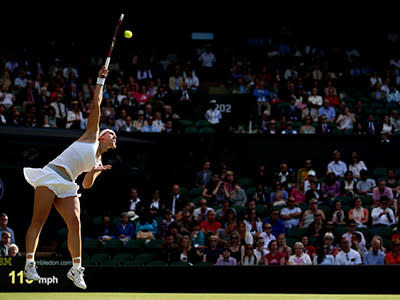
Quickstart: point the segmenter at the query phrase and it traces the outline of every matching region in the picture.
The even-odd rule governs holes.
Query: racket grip
[[[110,57],[107,57],[106,60],[105,65],[106,69],[108,69],[110,61]]]

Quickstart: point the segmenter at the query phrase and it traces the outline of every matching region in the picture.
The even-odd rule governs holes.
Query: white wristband
[[[105,81],[105,78],[97,78],[97,80],[96,84],[100,85],[104,85]]]

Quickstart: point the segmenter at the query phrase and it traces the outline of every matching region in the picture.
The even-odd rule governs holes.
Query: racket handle
[[[110,61],[110,57],[107,57],[106,60],[105,65],[106,69],[108,69]]]

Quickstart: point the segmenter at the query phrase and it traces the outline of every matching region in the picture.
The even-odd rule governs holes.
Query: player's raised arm
[[[93,142],[97,141],[99,132],[99,123],[101,115],[101,105],[103,98],[103,88],[106,78],[108,74],[108,71],[105,66],[102,66],[101,70],[99,71],[95,90],[90,113],[88,119],[87,127],[85,132],[81,139]]]

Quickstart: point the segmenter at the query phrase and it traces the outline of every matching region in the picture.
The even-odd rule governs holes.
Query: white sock
[[[81,257],[75,257],[73,258],[72,259],[73,267],[76,268],[80,268],[81,266]],[[73,261],[76,260],[79,259],[79,261],[80,262],[76,263]]]
[[[26,264],[28,264],[32,262],[34,262],[34,253],[32,252],[30,253],[26,253]],[[32,256],[32,258],[28,258],[28,254],[30,256]]]

